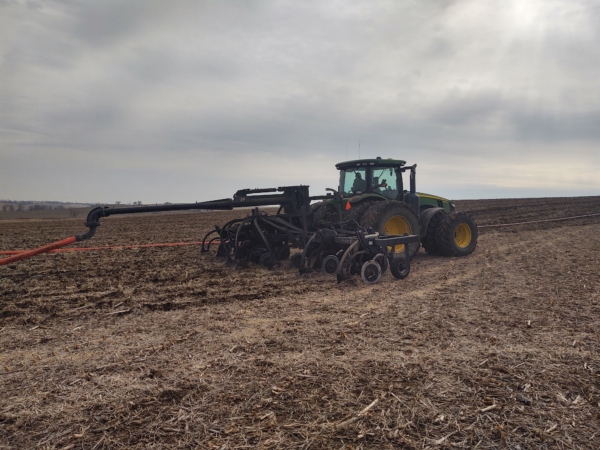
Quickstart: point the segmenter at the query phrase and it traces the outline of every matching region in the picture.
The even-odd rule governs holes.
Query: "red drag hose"
[[[30,258],[36,255],[43,253],[69,245],[77,241],[76,235],[70,237],[53,243],[33,250],[27,251],[11,257],[0,259],[0,265],[4,265]]]
[[[169,247],[193,245],[199,245],[203,243],[201,242],[189,242],[169,243],[147,244],[141,244],[125,245],[113,246],[91,247],[61,248],[51,250],[47,253],[75,252],[101,250],[118,249],[140,248],[153,247]],[[0,251],[0,255],[21,255],[30,252],[25,250],[17,250],[13,251]],[[221,242],[218,240],[210,242],[213,245],[217,245]],[[4,261],[4,259],[0,259],[0,261]]]

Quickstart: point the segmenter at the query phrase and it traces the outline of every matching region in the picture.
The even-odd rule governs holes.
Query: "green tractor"
[[[456,212],[454,203],[447,199],[429,194],[416,192],[416,164],[408,167],[404,160],[375,158],[342,162],[335,166],[340,172],[339,187],[334,198],[311,205],[316,225],[334,222],[340,218],[345,222],[355,223],[362,227],[371,227],[377,232],[392,235],[400,235],[407,234],[420,236],[420,241],[409,245],[409,253],[411,258],[417,253],[421,245],[430,254],[449,256],[465,256],[473,252],[477,244],[478,230],[472,218],[464,212]],[[403,177],[404,172],[410,172],[409,189],[405,188]],[[402,244],[393,250],[397,252],[405,251]]]
[[[89,231],[39,248],[0,260],[0,266],[94,237],[101,219],[112,215],[191,210],[230,210],[236,208],[251,208],[249,215],[232,220],[208,232],[202,240],[201,252],[209,252],[212,244],[218,245],[216,255],[238,264],[257,263],[270,268],[291,257],[293,265],[303,273],[319,268],[327,273],[336,274],[339,282],[351,275],[360,274],[364,281],[370,284],[376,283],[388,267],[393,275],[400,280],[410,273],[410,261],[422,245],[428,253],[452,256],[466,256],[473,251],[477,243],[478,229],[472,219],[465,213],[456,212],[454,204],[445,198],[416,192],[416,164],[408,167],[404,161],[378,158],[349,161],[337,164],[340,175],[339,188],[328,195],[310,196],[309,186],[304,185],[238,190],[233,197],[203,202],[112,208],[108,206],[94,208],[89,212],[85,225]],[[259,207],[280,206],[276,214],[269,214]],[[405,172],[409,173],[409,182],[406,190],[403,178]],[[303,248],[292,255],[291,250]]]

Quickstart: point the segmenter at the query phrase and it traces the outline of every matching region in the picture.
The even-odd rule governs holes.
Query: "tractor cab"
[[[340,172],[340,178],[338,191],[342,199],[342,208],[349,209],[348,202],[352,205],[359,203],[367,199],[374,200],[396,200],[405,202],[411,205],[418,214],[428,208],[440,207],[449,212],[454,210],[453,203],[442,197],[416,192],[415,188],[416,164],[412,166],[406,166],[406,160],[385,159],[379,157],[375,159],[367,159],[355,160],[339,163],[335,166]],[[410,183],[407,190],[404,185],[403,172],[410,172]]]
[[[401,171],[406,162],[401,160],[385,159],[378,158],[376,159],[369,159],[350,161],[337,164],[336,167],[340,172],[339,192],[344,198],[348,198],[370,194],[381,196],[389,200],[404,200],[403,184]]]

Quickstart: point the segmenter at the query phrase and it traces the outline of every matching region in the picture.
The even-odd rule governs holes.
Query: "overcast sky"
[[[338,184],[335,163],[359,157],[393,157],[417,164],[417,189],[455,199],[540,196],[600,195],[600,5],[597,0],[561,0],[225,1],[74,0],[54,1],[0,0],[0,198],[95,202],[184,202],[229,197],[239,188],[308,184],[314,196]]]

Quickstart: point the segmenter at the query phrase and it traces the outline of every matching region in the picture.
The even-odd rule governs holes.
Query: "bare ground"
[[[568,221],[483,229],[476,252],[465,258],[431,257],[421,251],[415,259],[410,277],[400,282],[388,274],[373,288],[355,279],[339,284],[324,274],[299,275],[286,265],[270,271],[256,266],[244,270],[227,267],[196,247],[146,248],[45,255],[0,269],[0,448],[340,448],[598,448],[600,440],[600,216]],[[89,245],[106,245],[197,240],[213,226],[240,212],[167,215],[106,219]],[[600,197],[568,199],[487,200],[458,202],[459,209],[469,211],[480,224],[496,224],[600,212]],[[32,248],[82,231],[81,219],[0,222],[0,250]]]

